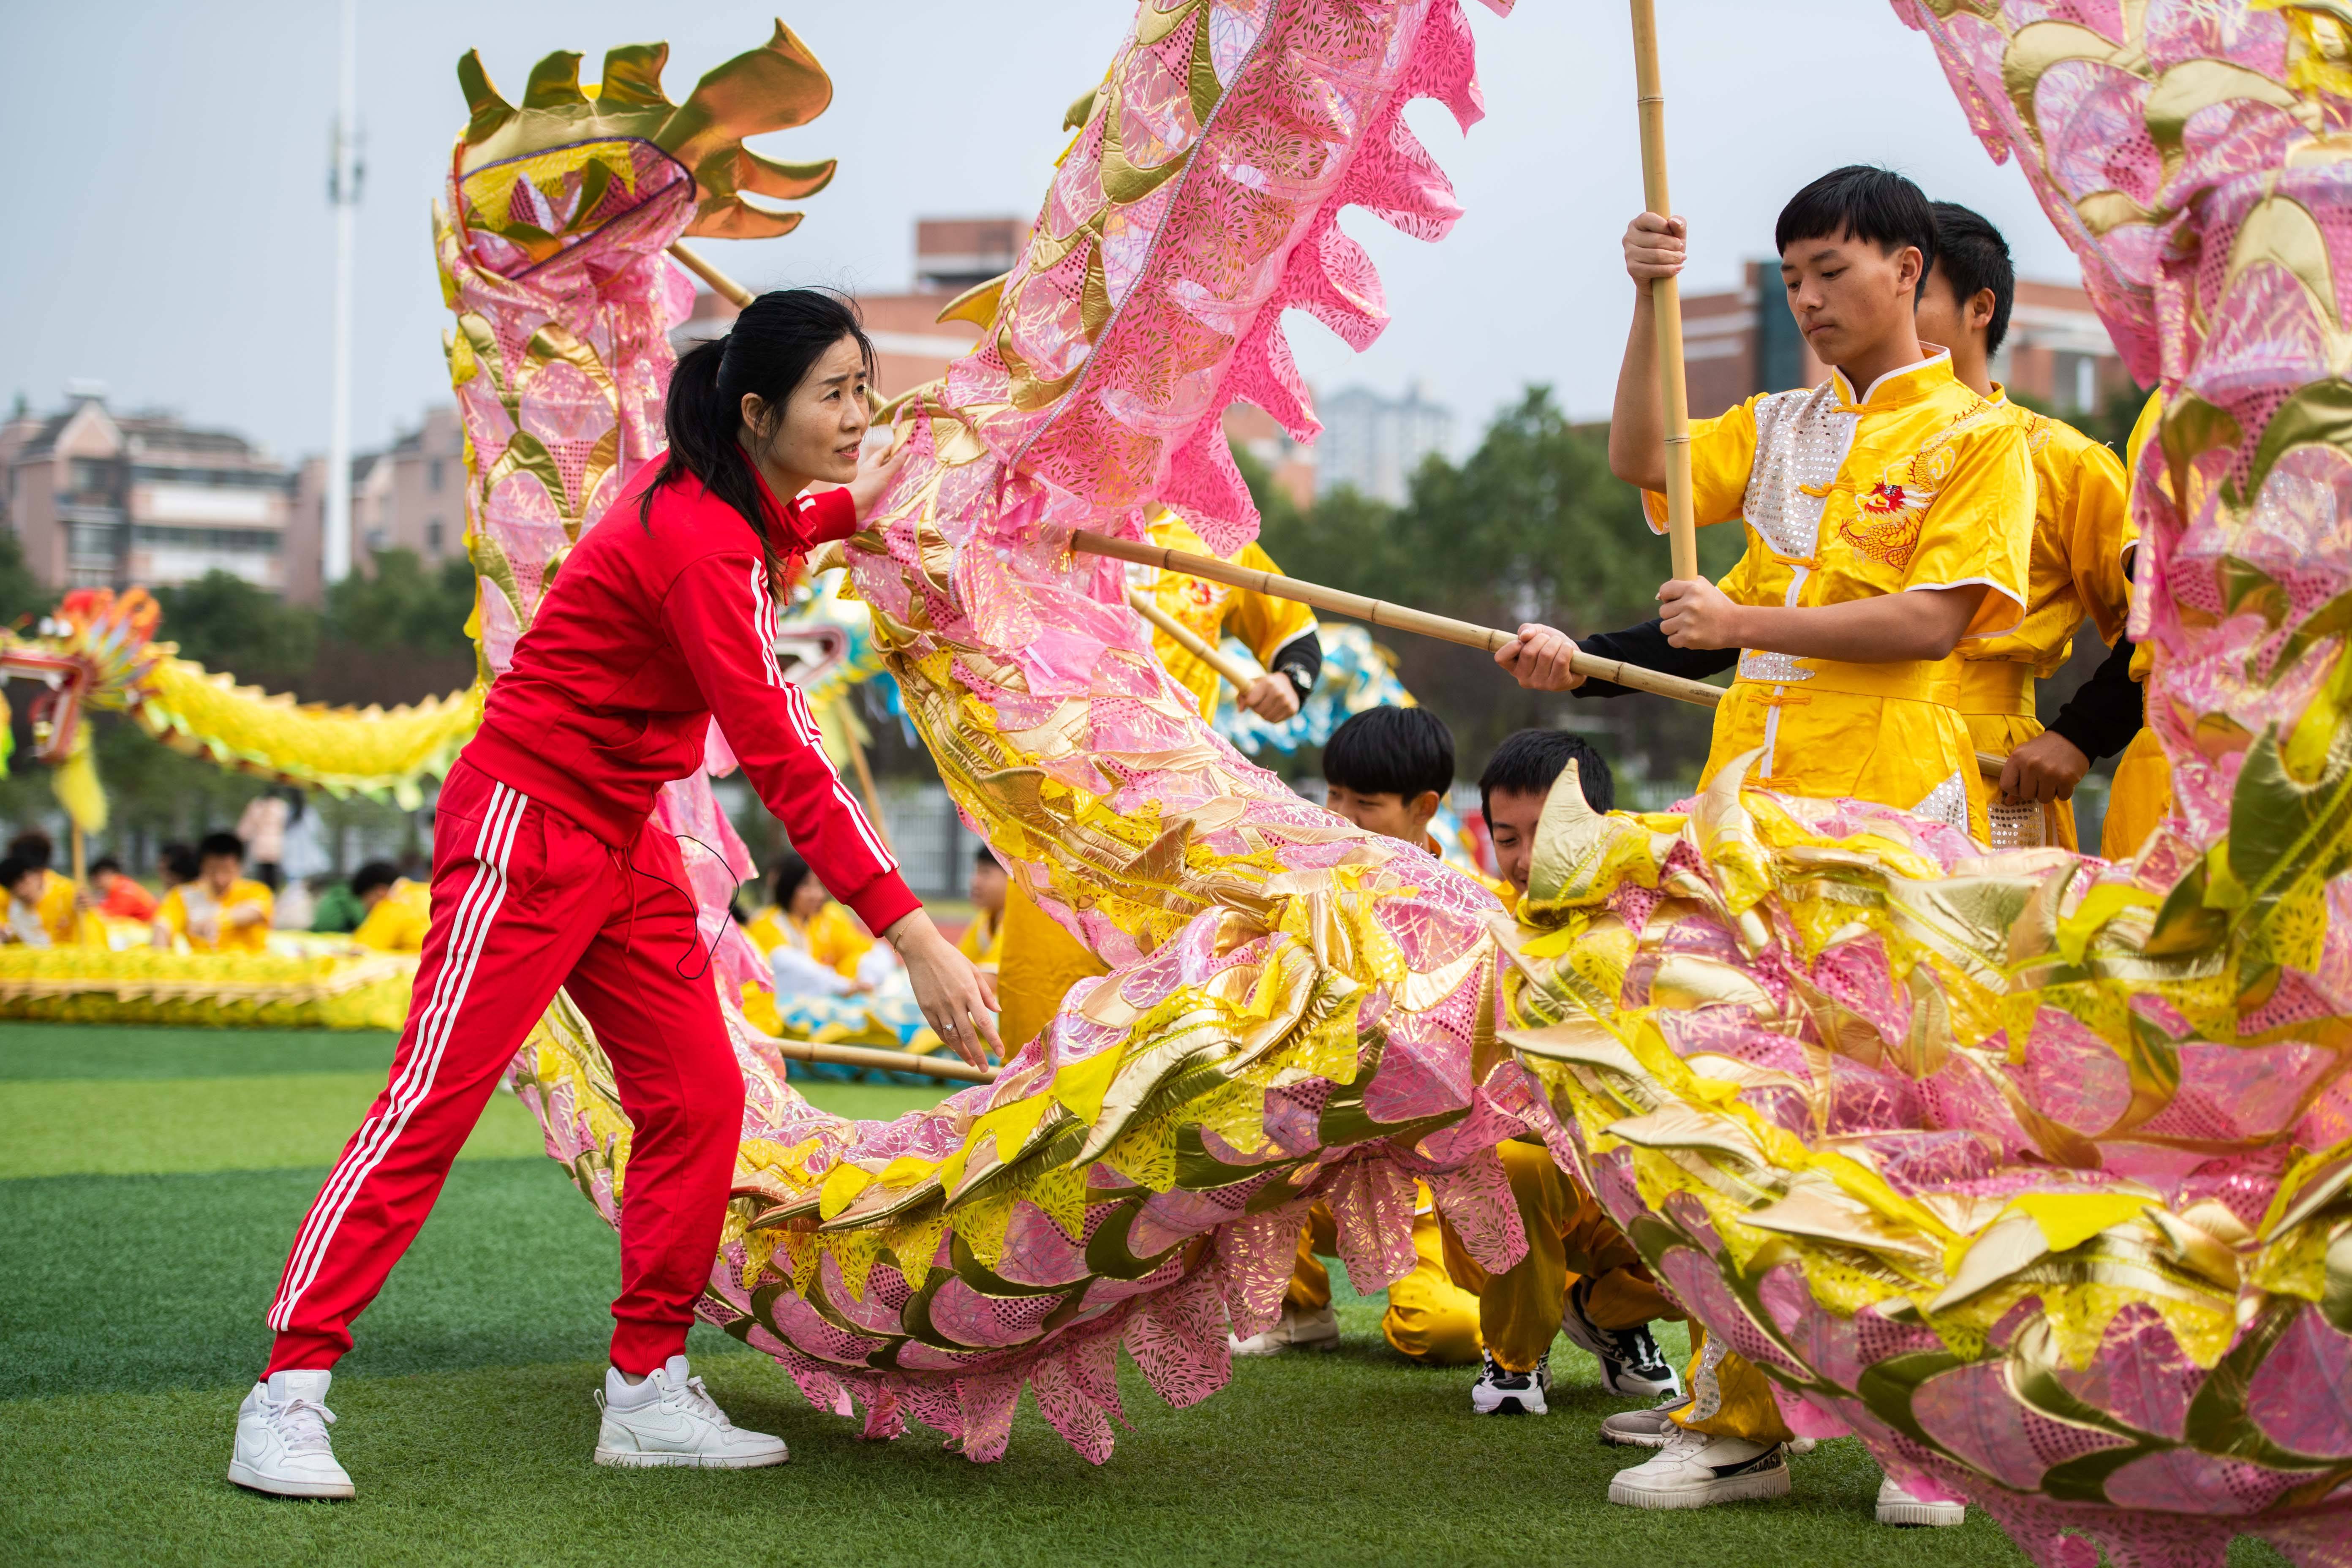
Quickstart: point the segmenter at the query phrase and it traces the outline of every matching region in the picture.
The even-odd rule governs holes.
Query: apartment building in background
[[[1690,412],[1698,418],[1718,415],[1756,394],[1818,384],[1829,373],[1809,351],[1787,307],[1777,262],[1749,261],[1738,290],[1687,297],[1683,300],[1685,351]],[[1992,378],[2061,414],[2095,410],[2110,394],[2134,385],[2085,290],[2074,284],[2020,279],[2006,342],[1992,362]]]
[[[400,434],[384,450],[355,456],[352,468],[352,520],[354,570],[370,572],[376,552],[403,548],[416,553],[430,570],[452,556],[462,556],[467,525],[463,428],[454,404],[429,407],[415,426]],[[316,604],[323,598],[322,540],[325,458],[315,456],[304,461],[299,477],[294,510],[298,521],[288,550],[287,593],[296,602]]]
[[[266,587],[283,591],[296,476],[264,449],[231,432],[194,427],[168,412],[114,413],[102,388],[82,383],[69,389],[63,408],[35,415],[20,401],[0,432],[0,503],[36,576],[53,588],[179,584],[220,569]]]
[[[1324,427],[1312,450],[1318,496],[1346,488],[1371,499],[1400,506],[1408,499],[1412,477],[1428,456],[1450,452],[1454,420],[1451,409],[1425,399],[1416,383],[1399,398],[1390,398],[1360,385],[1317,397],[1316,409]]]

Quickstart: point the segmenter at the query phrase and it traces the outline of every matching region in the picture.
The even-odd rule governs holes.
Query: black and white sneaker
[[[1783,1496],[1790,1491],[1790,1476],[1783,1446],[1681,1430],[1671,1436],[1664,1446],[1642,1465],[1619,1472],[1612,1482],[1608,1499],[1613,1504],[1654,1510],[1696,1509],[1725,1502]]]
[[[1593,1284],[1591,1278],[1580,1278],[1570,1289],[1563,1309],[1562,1331],[1578,1347],[1595,1356],[1601,1366],[1603,1388],[1621,1397],[1657,1399],[1680,1397],[1682,1391],[1680,1378],[1663,1355],[1646,1324],[1629,1330],[1603,1329],[1584,1310]]]
[[[1546,1397],[1549,1383],[1548,1352],[1531,1372],[1509,1372],[1500,1367],[1490,1355],[1483,1356],[1482,1373],[1472,1391],[1474,1413],[1481,1415],[1548,1415]]]

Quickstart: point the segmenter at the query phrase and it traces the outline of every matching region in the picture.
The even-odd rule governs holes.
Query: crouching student
[[[1483,1269],[1449,1227],[1444,1227],[1443,1255],[1451,1279],[1475,1297],[1486,1358],[1471,1395],[1474,1413],[1545,1415],[1549,1386],[1549,1352],[1555,1333],[1562,1333],[1599,1361],[1604,1390],[1641,1399],[1679,1394],[1680,1384],[1650,1332],[1650,1321],[1685,1315],[1664,1297],[1625,1234],[1539,1142],[1512,1140],[1497,1149],[1517,1204],[1529,1250],[1518,1264],[1497,1274]],[[1482,808],[1513,905],[1526,891],[1538,826],[1550,792],[1572,761],[1587,804],[1603,813],[1613,807],[1613,779],[1607,761],[1580,737],[1555,731],[1528,730],[1512,734],[1497,748],[1480,778]]]
[[[1335,730],[1323,752],[1328,807],[1362,829],[1439,854],[1429,829],[1454,783],[1454,756],[1452,737],[1444,723],[1424,709],[1381,707],[1353,715]],[[1467,1365],[1479,1361],[1478,1303],[1448,1278],[1432,1195],[1425,1184],[1417,1184],[1414,1231],[1416,1268],[1389,1288],[1382,1337],[1400,1353],[1428,1365]],[[1299,1238],[1294,1272],[1278,1321],[1256,1335],[1229,1342],[1235,1355],[1272,1355],[1296,1349],[1335,1349],[1339,1337],[1328,1270],[1321,1259],[1337,1254],[1336,1225],[1327,1205],[1317,1203]]]

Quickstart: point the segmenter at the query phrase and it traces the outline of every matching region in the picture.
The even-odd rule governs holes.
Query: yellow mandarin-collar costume
[[[22,905],[10,891],[0,891],[0,914],[5,914],[9,931],[2,940],[13,940],[37,945],[106,944],[105,928],[94,912],[77,909],[78,883],[53,870],[44,870],[42,888],[31,906]]]
[[[419,953],[429,925],[429,886],[405,878],[397,879],[367,913],[352,934],[355,942],[387,952]]]
[[[1753,605],[1817,606],[1900,592],[1980,584],[1988,589],[1962,643],[2010,635],[2024,618],[2035,489],[2025,436],[2013,413],[1961,385],[1943,353],[1883,376],[1858,395],[1839,372],[1817,388],[1759,395],[1719,417],[1694,422],[1691,439],[1696,518],[1701,525],[1744,520],[1748,551],[1718,586],[1735,602]],[[1736,681],[1717,710],[1703,784],[1731,759],[1760,749],[1751,782],[1788,795],[1868,799],[1987,837],[1986,796],[1958,708],[1962,658],[1855,665],[1742,649]],[[1664,528],[1663,497],[1647,497],[1653,527]]]
[[[1996,384],[1995,400],[2011,410],[2025,431],[2036,485],[2034,531],[2028,566],[2026,618],[2015,631],[1963,646],[1960,708],[1977,751],[2002,757],[2044,731],[2036,714],[2034,682],[2050,678],[2069,658],[2074,633],[2087,614],[2103,640],[2112,645],[2128,618],[2131,584],[2124,562],[2139,536],[2130,515],[2125,468],[2108,448],[2067,425],[2007,403],[2005,391]],[[2072,802],[2010,805],[1993,803],[1990,843],[1997,848],[2078,845]]]
[[[2117,760],[2102,828],[2101,856],[2111,860],[2125,859],[2137,853],[2158,824],[2171,814],[2172,797],[2170,767],[2153,730],[2144,725]],[[2165,403],[2160,390],[2148,398],[2129,436],[2126,463],[2127,472],[2136,474],[2143,449],[2156,433]],[[2130,672],[2144,687],[2152,663],[2152,641],[2137,647]]]
[[[767,906],[744,926],[744,934],[765,958],[781,946],[791,945],[805,952],[814,962],[846,978],[856,979],[859,960],[876,945],[844,906],[830,900],[805,922],[792,919],[776,906]]]
[[[163,899],[155,919],[195,952],[266,952],[271,917],[274,913],[274,895],[264,883],[239,878],[216,902],[202,881],[173,887]],[[264,918],[252,923],[232,926],[226,921],[227,911],[247,904],[259,905]],[[195,922],[211,920],[217,935],[198,935],[191,928]]]
[[[977,967],[994,972],[1001,963],[1003,942],[1003,923],[1001,917],[979,909],[957,942],[958,949],[972,961]]]
[[[1150,596],[1158,607],[1214,648],[1227,634],[1243,640],[1265,669],[1282,647],[1318,627],[1312,611],[1303,605],[1181,574],[1145,568],[1131,575],[1135,586]],[[1213,669],[1155,629],[1153,648],[1171,673],[1194,697],[1204,717],[1213,716],[1219,703],[1221,679]],[[1153,544],[1199,554],[1209,554],[1206,545],[1180,516],[1164,510],[1150,525],[1149,535]],[[1227,559],[1238,565],[1278,574],[1279,567],[1254,541]]]

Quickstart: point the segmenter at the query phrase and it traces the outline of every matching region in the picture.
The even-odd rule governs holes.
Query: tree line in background
[[[463,689],[472,680],[475,655],[463,628],[473,605],[474,574],[463,556],[429,567],[405,549],[376,553],[372,570],[331,587],[321,607],[300,606],[233,574],[216,571],[189,584],[152,590],[163,612],[157,640],[175,644],[180,655],[249,685],[307,701],[390,706]],[[121,714],[99,714],[95,723],[96,763],[110,801],[109,845],[127,860],[143,861],[156,845],[229,826],[266,782],[170,751]],[[59,595],[36,581],[13,534],[0,531],[0,624],[10,625],[53,610]],[[0,820],[22,821],[48,816],[55,810],[46,768],[24,764],[0,785]],[[331,825],[382,828],[401,819],[395,807],[362,800],[334,803],[322,795],[313,798]],[[20,761],[29,740],[23,708],[30,689],[19,684],[12,691]]]
[[[1505,629],[1540,620],[1579,636],[1645,620],[1667,570],[1667,544],[1643,521],[1637,494],[1607,471],[1604,426],[1570,425],[1544,386],[1533,386],[1496,418],[1466,461],[1432,456],[1413,477],[1405,504],[1394,507],[1344,489],[1298,507],[1245,452],[1235,454],[1263,515],[1261,542],[1289,575]],[[429,569],[412,551],[379,552],[373,572],[335,585],[320,609],[298,606],[223,572],[155,595],[164,610],[161,636],[205,667],[305,700],[390,706],[463,688],[473,676],[473,651],[463,629],[473,603],[473,573],[462,556]],[[1629,777],[1693,780],[1707,751],[1707,712],[1659,699],[1581,700],[1522,691],[1481,651],[1384,630],[1405,686],[1454,731],[1460,776],[1471,780],[1501,738],[1518,728],[1552,724],[1587,731]],[[167,751],[117,716],[100,717],[98,760],[121,826],[134,836],[183,835],[231,822],[261,783]],[[49,609],[57,596],[35,582],[12,535],[0,531],[0,625]],[[876,771],[898,777],[935,777],[929,758],[886,722],[876,724]],[[2121,452],[2141,398],[2126,391],[2074,424]],[[29,768],[0,786],[0,819],[17,820],[49,810],[47,779]],[[1738,528],[1701,530],[1701,563],[1711,576],[1727,571],[1743,547]],[[2042,692],[2046,715],[2098,661],[2095,639],[2078,637],[2074,663]],[[1267,761],[1290,776],[1313,776],[1318,757]],[[328,807],[356,821],[391,809],[358,801]]]

